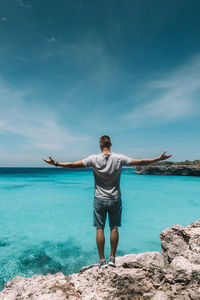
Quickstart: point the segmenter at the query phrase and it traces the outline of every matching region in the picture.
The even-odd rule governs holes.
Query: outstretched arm
[[[150,159],[132,159],[131,164],[133,166],[139,166],[146,165],[156,162],[160,161],[165,160],[171,157],[173,155],[168,155],[164,154],[167,152],[165,150],[159,157]]]
[[[63,163],[61,162],[55,162],[55,160],[54,160],[50,157],[49,156],[49,160],[43,158],[43,160],[47,163],[51,165],[53,165],[57,167],[57,166],[65,168],[69,168],[73,169],[80,168],[85,168],[85,166],[83,164],[82,160],[81,160],[74,162]]]

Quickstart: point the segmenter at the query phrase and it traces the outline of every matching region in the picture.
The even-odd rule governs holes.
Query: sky
[[[46,166],[41,158],[51,156],[57,161],[73,161],[82,159],[93,153],[99,153],[99,137],[105,134],[110,135],[112,142],[112,152],[121,153],[134,158],[149,158],[156,157],[165,150],[174,156],[170,159],[175,161],[200,159],[200,141],[199,137],[200,123],[200,2],[196,0],[57,0],[0,0],[0,167],[9,166]]]

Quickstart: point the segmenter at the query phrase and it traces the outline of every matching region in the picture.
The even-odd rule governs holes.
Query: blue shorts
[[[109,220],[109,224],[110,228],[116,228],[121,226],[121,218],[122,206],[121,199],[117,200],[105,199],[96,198],[94,199],[93,212],[94,212],[93,217],[93,224],[95,227],[104,229],[107,215],[108,212]]]

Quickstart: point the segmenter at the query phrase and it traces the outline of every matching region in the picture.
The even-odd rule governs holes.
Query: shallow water
[[[98,259],[95,240],[95,229],[92,225],[93,181],[93,175],[91,170],[72,170],[49,168],[0,168],[0,287],[17,275],[30,276],[37,274],[55,273],[60,271],[66,274],[78,272],[81,266],[97,262]],[[160,246],[159,234],[161,230],[174,224],[186,225],[200,218],[200,177],[137,175],[133,173],[133,169],[123,169],[121,179],[122,199],[123,203],[122,226],[120,230],[120,238],[118,250],[118,255],[148,251],[161,251]],[[106,256],[109,256],[109,230],[107,222],[106,231]]]

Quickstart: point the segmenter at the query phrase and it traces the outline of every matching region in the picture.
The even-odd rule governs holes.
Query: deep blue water
[[[67,274],[78,272],[81,266],[98,262],[95,238],[95,229],[92,225],[93,183],[93,175],[91,169],[70,170],[58,168],[0,168],[0,288],[8,281],[18,275],[30,277],[36,274],[43,274],[61,272]],[[161,251],[159,237],[159,233],[165,228],[177,224],[186,225],[200,218],[200,177],[135,175],[133,169],[123,169],[121,179],[122,199],[123,203],[122,226],[119,231],[120,237],[118,255],[148,251]],[[109,229],[107,224],[105,232],[106,236],[106,255],[109,256]]]

